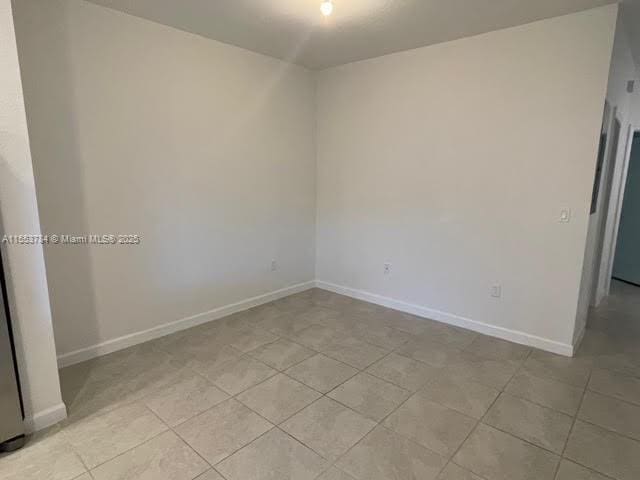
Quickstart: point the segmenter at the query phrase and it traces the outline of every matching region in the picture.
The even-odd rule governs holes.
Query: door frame
[[[640,125],[629,124],[627,131],[627,136],[625,146],[625,150],[621,161],[617,161],[618,154],[616,157],[616,164],[614,168],[610,198],[609,207],[606,219],[603,240],[603,245],[601,261],[599,267],[598,281],[596,289],[595,304],[599,304],[602,299],[610,293],[611,279],[621,217],[622,208],[624,197],[631,154],[635,134],[640,132]],[[623,144],[619,143],[619,148]]]

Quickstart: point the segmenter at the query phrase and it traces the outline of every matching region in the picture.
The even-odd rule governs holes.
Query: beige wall
[[[81,350],[74,360],[105,351],[92,347],[265,293],[313,280],[315,247],[315,126],[314,78],[309,71],[280,61],[77,0],[22,0],[17,3],[17,29],[43,230],[50,233],[129,233],[142,235],[141,246],[97,247],[46,247],[46,255],[58,355],[64,356]],[[271,259],[277,260],[278,270],[271,272]]]
[[[322,71],[318,83],[318,205],[317,278],[331,285],[350,288],[352,293],[495,335],[563,353],[571,353],[598,139],[618,7],[610,6],[461,40],[382,57]],[[502,299],[491,298],[490,289],[496,283],[502,284]],[[562,209],[572,210],[571,223],[559,223]],[[383,263],[392,263],[392,273],[384,276]]]
[[[41,245],[22,245],[3,243],[1,247],[11,315],[19,373],[25,410],[25,425],[28,430],[44,428],[65,418],[66,410],[62,402],[56,363],[56,357],[43,252]],[[18,60],[18,55],[10,0],[0,0],[0,234],[38,234],[40,230],[33,171]]]

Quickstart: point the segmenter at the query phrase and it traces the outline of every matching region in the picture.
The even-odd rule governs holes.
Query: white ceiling
[[[334,14],[328,18],[322,17],[319,8],[321,0],[88,0],[95,3],[241,47],[318,69],[464,37],[587,9],[615,2],[615,0],[334,0]]]

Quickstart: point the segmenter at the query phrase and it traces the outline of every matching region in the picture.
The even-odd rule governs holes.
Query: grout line
[[[612,480],[619,480],[607,474],[605,474],[596,470],[591,467],[587,466],[576,461],[562,456],[560,464],[563,460],[567,462],[573,463],[593,473],[603,477],[604,478]],[[559,469],[558,467],[558,472],[556,473],[556,480],[560,480],[558,479],[557,478],[557,474],[559,473]]]
[[[640,445],[640,439],[636,438],[630,436],[611,429],[588,420],[582,418],[576,417],[576,421],[580,421],[581,422],[598,428],[612,434],[623,438],[631,441]]]
[[[96,465],[88,471],[90,472],[95,470],[100,467],[120,457],[145,444],[172,430],[168,426],[168,428],[156,434],[140,443],[135,445],[136,446],[131,447],[124,451]]]
[[[531,349],[523,362],[519,366],[511,377],[508,382],[507,381],[501,389],[495,389],[500,392],[495,398],[491,404],[486,410],[484,414],[478,419],[476,424],[474,427],[452,455],[448,463],[453,463],[458,466],[460,466],[454,462],[455,457],[469,439],[476,431],[481,424],[486,425],[482,422],[505,391],[506,388],[516,375],[523,367],[525,363],[533,353],[533,349]],[[484,476],[470,470],[466,467],[460,467],[469,471],[475,475],[485,478]],[[519,437],[506,432],[502,432],[517,438]],[[490,428],[496,428],[489,425]]]
[[[591,378],[593,371],[593,366],[592,366],[586,383],[584,387],[580,402],[574,416],[573,417],[573,421],[568,434],[565,441],[562,451],[560,455],[561,459],[556,468],[554,478],[557,478],[562,460],[564,458],[566,458],[565,455],[566,450],[572,435],[578,418],[579,413],[582,407]]]
[[[245,389],[233,395],[230,394],[213,382],[206,376],[193,369],[190,365],[179,362],[186,372],[190,372],[204,379],[209,383],[230,396],[228,398],[206,410],[195,415],[174,427],[171,427],[146,405],[146,399],[166,387],[160,387],[138,399],[133,399],[118,405],[113,408],[99,413],[97,416],[105,415],[123,407],[137,403],[141,404],[161,421],[168,429],[121,453],[115,457],[93,468],[94,469],[150,441],[168,431],[172,431],[182,441],[210,466],[214,471],[219,472],[197,452],[174,430],[181,425],[217,407],[223,403],[232,399],[238,402],[263,419],[271,425],[274,425],[271,421],[241,402],[235,398],[247,391],[264,383],[271,379],[276,375],[281,374],[303,385],[320,394],[320,396],[312,402],[297,411],[278,424],[273,426],[268,430],[245,445],[235,450],[222,460],[215,465],[218,465],[236,453],[259,439],[276,428],[290,437],[300,444],[313,451],[322,458],[325,458],[303,442],[279,427],[285,422],[307,408],[326,397],[347,409],[354,412],[359,415],[375,422],[375,426],[371,430],[361,437],[358,441],[332,462],[327,459],[330,464],[327,469],[334,467],[341,471],[343,471],[334,465],[372,433],[376,428],[382,428],[391,432],[427,450],[432,451],[414,440],[386,427],[383,423],[392,415],[398,411],[408,401],[429,383],[433,378],[428,380],[416,391],[408,390],[403,387],[378,376],[368,371],[372,366],[382,361],[393,354],[400,355],[411,360],[435,369],[441,370],[445,369],[448,365],[437,366],[398,352],[410,342],[415,341],[424,336],[439,345],[452,349],[452,351],[473,355],[479,359],[504,363],[509,363],[509,361],[505,361],[478,354],[469,350],[470,346],[480,337],[480,334],[476,334],[471,342],[467,345],[463,347],[454,346],[451,342],[444,341],[438,337],[432,338],[427,331],[420,334],[414,333],[394,327],[382,321],[381,326],[400,332],[404,334],[408,335],[408,339],[395,347],[391,348],[367,341],[362,339],[357,336],[357,329],[353,328],[328,325],[321,323],[314,323],[305,328],[317,325],[327,328],[338,330],[353,336],[363,343],[388,351],[385,355],[363,368],[355,367],[324,353],[322,349],[327,349],[326,345],[319,350],[300,343],[295,339],[272,331],[264,328],[257,323],[247,324],[251,332],[266,332],[278,338],[261,345],[249,351],[244,352],[238,351],[239,357],[222,363],[217,369],[232,362],[236,362],[243,358],[247,358],[267,366],[276,372],[260,382]],[[372,419],[335,399],[327,396],[332,392],[346,383],[358,375],[363,373],[388,383],[403,390],[408,393],[408,397],[400,403],[388,414],[379,421]],[[356,370],[356,373],[343,381],[331,390],[325,393],[316,390],[303,382],[288,375],[285,371],[298,365],[319,354],[320,354],[340,363]],[[452,463],[457,465],[453,460],[455,456],[477,429],[480,424],[486,425],[533,446],[542,449],[551,453],[557,458],[558,454],[524,439],[514,434],[484,423],[485,418],[498,400],[508,393],[504,391],[518,374],[524,371],[529,373],[533,376],[542,380],[551,381],[578,389],[579,387],[558,380],[554,378],[543,377],[529,372],[524,367],[525,364],[537,349],[530,348],[528,354],[517,366],[515,370],[501,388],[496,388],[495,384],[490,386],[482,383],[485,387],[494,389],[500,392],[487,409],[480,419],[475,419],[476,423],[467,436],[451,456],[444,456],[434,452],[439,456],[447,459],[442,470]],[[283,370],[271,366],[252,355],[258,350],[281,340],[286,340],[309,350],[313,355],[287,367]],[[565,452],[577,421],[579,420],[625,438],[638,442],[638,440],[632,438],[588,421],[583,420],[578,418],[579,413],[585,399],[587,391],[593,391],[589,387],[591,376],[596,368],[600,368],[609,372],[631,378],[639,378],[616,370],[603,367],[597,367],[594,362],[590,368],[589,377],[586,384],[583,388],[582,394],[578,408],[574,415],[569,415],[565,412],[561,412],[553,408],[533,402],[527,398],[519,397],[526,401],[541,407],[570,416],[573,419],[572,424],[564,444],[556,470],[555,476],[557,476],[562,459],[565,459]],[[337,305],[333,304],[327,307],[326,302],[320,303],[316,300],[310,299],[311,306],[302,308],[301,312],[310,308],[316,308],[332,310],[343,314],[344,305]],[[175,360],[174,354],[168,348],[161,345],[151,345],[152,349],[168,355],[171,359]],[[613,396],[596,392],[609,398],[612,398],[630,405],[638,406],[638,405]],[[364,313],[360,314],[363,322],[374,314]],[[438,402],[433,402],[446,408],[450,409],[468,417],[468,415],[441,404]],[[82,459],[74,450],[75,455],[79,457],[81,462],[87,471],[91,476],[91,471],[87,468]],[[456,328],[440,322],[434,322],[438,325],[443,325],[446,327]],[[239,312],[234,315],[241,319],[241,315],[247,312]],[[282,315],[288,315],[286,308],[281,311]],[[237,350],[229,343],[225,345],[232,349]],[[460,382],[467,382],[472,380],[466,380],[461,378]],[[388,309],[381,307],[382,314]],[[588,470],[596,472],[597,471],[585,466]],[[567,459],[579,465],[581,464],[572,460]],[[340,344],[340,342],[332,342],[332,344]],[[326,292],[330,295],[338,295],[332,293]],[[90,414],[83,418],[94,416]],[[295,318],[296,313],[290,314]],[[418,321],[425,322],[424,318]],[[353,301],[361,302],[358,299]],[[280,302],[278,300],[271,303]],[[137,347],[133,345],[132,349]],[[253,308],[260,308],[260,306]],[[466,467],[460,467],[466,469]]]

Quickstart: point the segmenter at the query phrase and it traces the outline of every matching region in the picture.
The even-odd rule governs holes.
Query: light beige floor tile
[[[449,463],[441,473],[438,477],[438,480],[484,480],[476,475],[460,467],[453,463]]]
[[[225,480],[219,473],[212,469],[211,469],[196,478],[195,480]]]
[[[291,341],[285,339],[281,339],[273,343],[268,344],[250,352],[251,356],[278,370],[284,370],[302,361],[315,355],[316,352]]]
[[[595,362],[597,367],[610,370],[626,375],[636,377],[640,377],[640,352],[636,351],[623,352],[619,349],[614,349],[614,353],[598,357]],[[637,345],[637,338],[635,335],[629,339]]]
[[[373,325],[363,322],[361,322],[356,324],[352,331],[354,336],[369,343],[389,350],[396,349],[411,339],[411,335],[405,332],[389,327],[382,325]]]
[[[86,470],[79,456],[75,453],[70,444],[61,432],[56,431],[48,434],[36,434],[34,438],[29,439],[28,443],[22,449],[9,454],[0,454],[0,477],[4,480],[71,480],[83,474]]]
[[[160,365],[150,367],[127,382],[130,387],[132,397],[139,401],[149,395],[173,385],[186,375],[190,375],[193,371],[187,367],[181,366],[177,368],[172,366]]]
[[[337,341],[322,349],[323,354],[330,357],[361,370],[366,368],[389,353],[389,350],[370,344],[353,337],[346,337]]]
[[[414,395],[383,422],[386,427],[445,457],[451,456],[463,442],[476,425],[477,420],[426,399],[418,395]]]
[[[582,399],[583,389],[564,383],[554,380],[537,377],[531,374],[526,371],[522,371],[514,376],[505,389],[505,392],[510,394],[573,416],[575,415]]]
[[[607,478],[600,474],[565,459],[564,458],[561,462],[556,478],[556,480],[608,480]]]
[[[286,317],[288,315],[280,310],[272,303],[267,304],[252,308],[240,313],[242,313],[244,321],[255,327],[265,330],[264,325],[273,320]]]
[[[503,361],[524,361],[531,351],[531,348],[496,338],[483,335],[478,335],[470,345],[465,350],[484,358]]]
[[[596,393],[588,391],[585,395],[578,416],[581,419],[618,433],[635,439],[640,441],[640,406],[632,404]]]
[[[482,358],[468,352],[463,352],[462,357],[458,363],[445,367],[444,374],[464,380],[473,381],[498,389],[503,389],[517,371],[518,367],[516,362],[491,360]]]
[[[559,457],[547,451],[481,423],[465,442],[454,458],[455,463],[487,480],[553,480]]]
[[[306,447],[278,429],[274,429],[219,464],[216,468],[225,477],[229,480],[314,480],[329,466],[325,460]]]
[[[318,354],[286,370],[285,373],[293,378],[322,393],[326,393],[355,375],[359,371],[352,367],[320,354]]]
[[[524,363],[523,369],[538,377],[547,378],[566,383],[582,388],[586,385],[590,374],[593,363],[593,359],[589,358],[571,358],[535,350]]]
[[[331,327],[320,325],[313,325],[296,333],[295,335],[291,336],[291,339],[314,350],[319,351],[327,347],[336,340],[343,336],[344,332]]]
[[[323,290],[319,289],[313,289],[311,299],[314,305],[321,306],[327,308],[345,309],[358,302],[355,299]]]
[[[222,344],[208,335],[204,335],[197,337],[183,337],[178,345],[165,347],[166,351],[175,358],[196,371],[200,372],[215,368],[229,361],[240,358],[241,352],[225,344]]]
[[[253,387],[236,397],[241,402],[274,424],[279,424],[319,398],[321,394],[283,374],[279,374]]]
[[[259,347],[276,341],[279,337],[266,331],[258,329],[254,329],[238,336],[230,344],[230,346],[244,353],[254,350]]]
[[[446,463],[445,459],[437,454],[383,427],[379,426],[367,436],[338,461],[336,465],[342,470],[359,480],[431,480],[435,479]]]
[[[401,312],[389,310],[383,317],[387,325],[388,326],[413,335],[420,335],[425,332],[429,325],[432,321]]]
[[[439,371],[439,369],[413,359],[398,354],[392,353],[372,365],[367,369],[367,373],[399,386],[409,391],[415,392],[423,386],[431,378]]]
[[[409,397],[409,392],[394,385],[365,373],[360,373],[335,389],[328,394],[328,396],[353,409],[367,417],[377,421],[381,420],[395,409]]]
[[[449,376],[443,373],[438,373],[418,392],[422,397],[445,406],[474,418],[481,418],[488,410],[500,393],[500,391],[490,387],[471,381]]]
[[[213,466],[217,463],[272,428],[271,424],[234,399],[230,399],[180,425],[175,429],[176,433]]]
[[[527,401],[507,394],[502,394],[494,404],[484,418],[483,422],[494,427],[512,434],[534,444],[560,454],[563,450],[573,422],[573,418],[565,414]]]
[[[640,443],[604,429],[600,427],[577,420],[570,436],[565,452],[565,457],[589,468],[619,480],[637,480],[640,476]]]
[[[68,415],[67,423],[73,422],[86,417],[107,412],[134,402],[138,396],[132,393],[130,386],[127,382],[128,379],[120,379],[95,382],[91,381],[82,386],[79,391],[71,395],[67,392],[63,392],[63,399],[67,407]]]
[[[167,353],[159,350],[148,343],[145,343],[122,350],[76,365],[63,369],[63,377],[69,372],[81,370],[82,383],[120,378],[125,374],[129,378],[133,378],[142,373],[146,373],[151,368],[162,366],[166,368],[175,363],[175,359]]]
[[[167,429],[166,425],[153,413],[142,404],[132,404],[112,411],[108,413],[84,419],[67,427],[64,432],[67,439],[82,459],[85,465],[90,469],[146,441]]]
[[[124,359],[119,356],[100,362],[95,370],[91,366],[87,377],[81,387],[70,395],[66,391],[64,399],[68,407],[69,419],[67,423],[74,422],[88,416],[93,416],[105,413],[139,401],[149,394],[175,382],[184,372],[182,365],[176,366],[177,362],[166,360],[171,357],[164,352],[159,356],[145,354],[149,348],[127,354]]]
[[[212,347],[197,354],[193,355],[187,360],[186,365],[195,371],[203,375],[207,372],[215,369],[229,362],[238,360],[242,357],[240,352],[227,345],[220,347]]]
[[[306,291],[301,293],[293,295],[271,302],[271,305],[275,306],[278,310],[287,312],[296,313],[307,311],[315,306],[315,302],[313,301],[313,297],[308,295]]]
[[[321,325],[334,328],[338,323],[338,325],[342,323],[342,321],[337,322],[335,321],[344,317],[343,313],[334,309],[316,306],[312,306],[299,313],[296,317],[304,321],[307,321],[311,324]]]
[[[214,369],[205,372],[205,376],[219,388],[231,395],[235,395],[269,378],[277,373],[277,371],[260,362],[249,357],[243,357],[239,360],[226,363]]]
[[[608,370],[600,369],[593,370],[589,384],[589,389],[596,392],[617,398],[632,403],[640,405],[640,378],[632,377]]]
[[[288,314],[279,318],[275,318],[267,320],[261,323],[261,327],[269,332],[281,337],[290,338],[294,336],[299,332],[313,325],[310,321],[303,319],[296,315]]]
[[[588,328],[576,353],[576,357],[591,357],[595,356],[615,354],[624,350],[633,344],[626,338],[617,333],[598,331]]]
[[[328,398],[323,397],[282,424],[281,428],[328,460],[334,461],[344,453],[375,427],[376,423],[364,417]]]
[[[478,334],[469,330],[433,321],[429,321],[420,336],[421,337],[457,348],[462,349],[467,348],[478,336]]]
[[[229,398],[227,394],[199,375],[193,374],[183,378],[176,383],[147,397],[144,402],[148,407],[166,423],[171,426],[175,426]]]
[[[317,480],[355,480],[354,478],[338,469],[334,467],[332,467],[321,475]]]
[[[398,354],[412,358],[436,367],[444,367],[461,361],[462,351],[456,348],[423,338],[419,340],[415,339],[411,340],[406,344],[397,350]]]
[[[208,469],[209,465],[180,439],[173,432],[168,431],[101,465],[95,469],[91,473],[95,480],[191,480]]]

